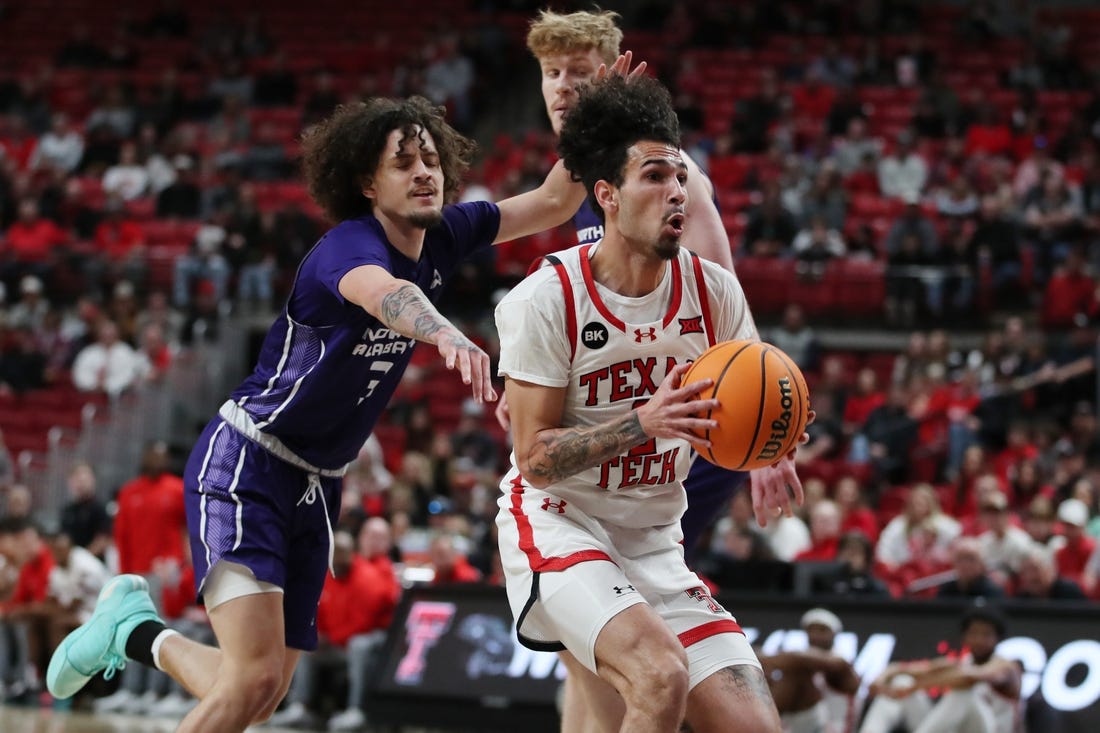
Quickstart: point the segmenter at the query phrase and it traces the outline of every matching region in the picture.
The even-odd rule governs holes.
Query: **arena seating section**
[[[427,0],[414,4],[321,0],[305,3],[247,1],[231,3],[235,20],[255,13],[299,80],[299,104],[291,107],[249,109],[253,129],[270,124],[292,158],[297,153],[304,101],[319,68],[332,72],[338,93],[350,95],[364,71],[393,68],[423,44],[429,32],[472,28],[485,20],[472,0]],[[809,282],[799,279],[791,259],[739,257],[736,269],[756,314],[775,315],[789,302],[800,303],[819,322],[868,322],[882,316],[885,293],[885,259],[830,261],[822,278]],[[93,91],[119,79],[133,86],[138,97],[151,93],[166,70],[175,68],[187,93],[200,95],[210,79],[192,66],[195,36],[227,18],[224,3],[194,0],[182,5],[191,20],[192,38],[135,38],[139,69],[120,71],[53,68],[49,73],[50,105],[80,121],[95,105]],[[152,12],[149,4],[128,0],[111,4],[111,12],[82,0],[27,0],[7,5],[1,25],[0,77],[8,80],[43,73],[76,24],[85,24],[95,39],[110,39],[122,14],[138,20]],[[950,86],[961,95],[978,91],[1007,115],[1020,99],[1017,91],[1003,87],[1001,77],[1023,51],[1023,40],[995,40],[976,49],[958,37],[959,9],[922,4],[922,28],[927,46],[936,53]],[[792,41],[800,41],[810,59],[827,43],[825,37],[772,35],[753,49],[689,49],[705,79],[704,132],[715,136],[729,129],[737,102],[754,94],[761,69],[786,64]],[[63,386],[0,400],[0,428],[11,451],[43,451],[49,426],[79,427],[82,403],[103,400]],[[767,155],[737,154],[711,162],[718,200],[732,245],[740,244],[748,210],[756,200],[754,186],[778,175],[775,161]],[[149,242],[150,288],[169,288],[174,259],[190,247],[200,221],[156,220],[153,200],[143,197],[128,203],[129,213],[141,221]],[[870,132],[890,144],[909,123],[918,90],[893,86],[861,86],[856,90],[867,111]],[[453,427],[467,391],[455,374],[439,368],[432,354],[421,348],[416,360],[426,372],[420,384],[406,388],[413,397],[425,397],[440,428]],[[903,204],[877,195],[853,194],[844,231],[870,226],[880,241]],[[1039,91],[1038,100],[1051,138],[1057,138],[1091,97],[1088,91]],[[1049,20],[1064,12],[1075,30],[1074,55],[1088,64],[1100,57],[1100,10],[1045,11],[1040,14]],[[299,180],[254,183],[260,209],[277,209],[290,201],[319,216]],[[629,31],[624,45],[660,73],[676,66],[658,31]],[[851,376],[862,366],[871,366],[887,384],[894,357],[890,353],[842,353]],[[404,445],[404,431],[399,425],[381,425],[378,430],[391,468],[397,468]],[[518,50],[530,12],[492,12],[491,22],[503,26]],[[833,477],[859,468],[828,462],[808,465],[806,476]],[[80,179],[86,204],[102,207],[104,195],[98,178]],[[899,510],[903,488],[884,495],[879,511],[883,521]],[[816,138],[825,119],[805,115],[796,119],[796,129]],[[192,128],[200,157],[210,152],[206,127],[200,122],[186,122]],[[881,53],[888,57],[907,40],[901,35],[882,37]],[[837,38],[842,49],[855,54],[865,40],[854,35]],[[932,161],[939,152],[939,143],[925,140],[920,151]],[[251,72],[261,72],[270,58],[261,56],[251,61]],[[485,428],[502,435],[488,414]],[[526,267],[529,251],[517,256]],[[563,244],[559,236],[545,246]],[[497,144],[512,145],[508,135]]]

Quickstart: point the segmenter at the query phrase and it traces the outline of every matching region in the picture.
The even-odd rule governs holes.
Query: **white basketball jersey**
[[[501,373],[513,378],[567,389],[561,427],[587,428],[610,421],[648,401],[672,367],[692,361],[714,343],[737,338],[751,338],[752,328],[741,287],[731,274],[683,249],[668,263],[661,285],[643,298],[623,298],[594,282],[589,259],[597,245],[574,247],[548,257],[543,266],[514,289],[498,306],[497,318],[501,336]],[[682,483],[691,462],[691,446],[683,440],[650,439],[619,456],[546,487],[544,491],[575,506],[596,519],[624,527],[656,527],[677,522],[687,505]],[[546,349],[548,341],[570,353],[542,360],[561,364],[559,368],[544,367],[527,347]],[[502,481],[503,491],[522,491],[527,485],[519,474],[513,453],[512,468]],[[539,313],[539,319],[519,314],[520,307]],[[510,313],[517,323],[509,328]]]

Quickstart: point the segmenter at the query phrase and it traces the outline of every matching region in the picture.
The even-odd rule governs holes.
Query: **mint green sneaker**
[[[94,612],[88,621],[69,634],[55,651],[50,661],[46,677],[48,691],[57,699],[66,699],[77,693],[93,676],[106,669],[104,677],[109,680],[126,665],[125,644],[134,628],[144,621],[160,621],[149,593],[147,580],[137,575],[121,575],[109,581],[100,592]]]

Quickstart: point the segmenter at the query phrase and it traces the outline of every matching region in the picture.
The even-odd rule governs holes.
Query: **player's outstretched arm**
[[[500,212],[500,225],[494,244],[513,240],[555,227],[569,220],[577,211],[584,199],[585,193],[583,185],[573,180],[561,161],[557,161],[541,186],[531,191],[500,201],[498,205]]]
[[[510,406],[515,453],[521,474],[533,487],[542,488],[620,455],[652,437],[691,439],[700,442],[690,431],[716,427],[717,421],[695,417],[695,414],[717,406],[717,400],[694,400],[693,396],[712,385],[710,379],[681,386],[679,380],[691,365],[680,365],[670,372],[649,402],[617,418],[586,428],[561,428],[566,388],[547,387],[513,379],[506,381],[506,396]]]
[[[422,290],[412,282],[394,277],[383,268],[373,265],[363,265],[350,271],[340,280],[339,289],[343,297],[361,307],[389,328],[404,336],[436,345],[448,369],[458,369],[465,384],[471,385],[473,397],[479,402],[496,400],[496,394],[491,384],[490,362],[488,355],[474,344],[458,329],[439,313]]]

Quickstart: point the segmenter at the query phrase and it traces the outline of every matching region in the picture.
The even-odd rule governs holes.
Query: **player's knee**
[[[656,707],[662,709],[681,705],[686,699],[689,687],[688,661],[682,647],[670,645],[656,650],[650,650],[645,653],[628,676],[628,690],[622,694],[629,705],[643,708]]]

